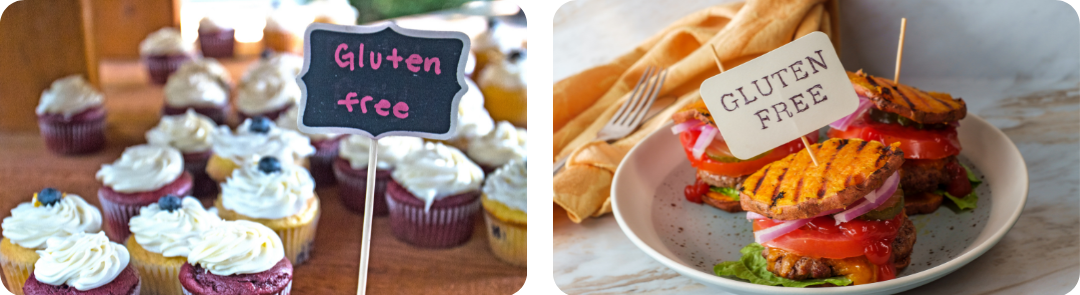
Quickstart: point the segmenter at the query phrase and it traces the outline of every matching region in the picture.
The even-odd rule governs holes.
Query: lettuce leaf
[[[968,195],[961,197],[954,196],[945,191],[941,190],[936,191],[936,193],[944,196],[956,204],[958,209],[963,210],[976,208],[978,196],[975,190],[982,182],[967,166],[961,163],[960,165],[966,170],[968,180],[971,184],[972,190]]]
[[[765,247],[757,243],[752,243],[740,250],[742,257],[737,261],[729,261],[720,263],[714,266],[714,273],[719,276],[728,278],[735,277],[756,284],[773,286],[780,285],[787,287],[803,287],[822,284],[829,283],[839,286],[844,286],[852,284],[851,280],[843,276],[821,279],[813,279],[797,281],[779,277],[775,275],[767,270],[767,259],[761,254]]]
[[[730,197],[737,201],[741,200],[740,199],[740,192],[737,190],[733,188],[723,187],[718,187],[710,186],[710,191],[722,194]]]

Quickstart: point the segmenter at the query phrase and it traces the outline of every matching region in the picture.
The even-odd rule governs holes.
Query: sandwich
[[[830,139],[818,144],[812,144],[810,148],[815,154],[819,163],[815,165],[807,151],[803,150],[767,165],[747,177],[742,186],[741,205],[752,222],[755,242],[742,250],[742,260],[719,263],[714,269],[717,275],[744,279],[757,284],[801,287],[818,285],[835,286],[868,284],[895,278],[898,271],[908,265],[916,238],[915,227],[904,212],[904,196],[897,172],[905,160],[899,143],[885,145],[880,142],[855,139]]]
[[[697,170],[695,183],[685,187],[684,194],[688,201],[699,204],[704,203],[729,212],[741,212],[739,191],[745,178],[767,164],[803,149],[804,145],[801,140],[797,139],[754,157],[744,160],[734,157],[729,150],[726,142],[720,134],[712,117],[703,100],[699,99],[688,104],[673,115],[674,125],[671,130],[678,135],[688,159]],[[809,142],[817,142],[817,131],[806,135]]]
[[[869,75],[861,71],[847,74],[861,101],[858,111],[832,124],[827,134],[831,138],[853,138],[878,141],[888,144],[898,143],[904,152],[905,160],[900,172],[901,178],[900,183],[905,189],[907,214],[921,214],[934,212],[942,203],[944,196],[955,202],[960,209],[973,208],[977,199],[973,189],[980,181],[965,167],[956,160],[962,148],[957,133],[958,121],[966,117],[966,105],[963,99],[953,97],[946,93],[924,91],[907,85],[896,83],[889,79]]]

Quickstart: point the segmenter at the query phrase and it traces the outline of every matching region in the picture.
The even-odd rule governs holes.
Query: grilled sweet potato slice
[[[699,99],[686,105],[681,109],[672,115],[673,121],[677,124],[693,119],[694,119],[709,123],[715,126],[716,124],[713,120],[710,112],[702,99]]]
[[[927,92],[907,85],[896,83],[889,79],[869,75],[860,70],[854,73],[848,72],[848,76],[852,83],[857,93],[868,98],[875,103],[878,109],[888,112],[895,113],[919,123],[928,124],[946,123],[963,119],[966,115],[966,103],[960,98],[955,99],[947,93],[933,92]]]

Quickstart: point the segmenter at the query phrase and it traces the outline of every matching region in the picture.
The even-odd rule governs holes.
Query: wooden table
[[[104,151],[85,156],[63,157],[49,153],[37,132],[0,133],[0,216],[6,217],[17,204],[29,201],[33,193],[48,186],[79,195],[92,204],[100,207],[96,193],[101,184],[93,177],[102,164],[111,162],[118,158],[125,147],[145,143],[144,133],[157,124],[163,100],[162,87],[150,85],[144,65],[136,60],[112,60],[101,64],[102,91],[106,97],[107,121],[107,145]],[[478,216],[476,229],[472,238],[464,245],[450,249],[434,250],[414,247],[399,241],[391,235],[388,217],[376,217],[372,226],[368,294],[510,294],[519,290],[525,281],[526,269],[509,265],[496,259],[490,251],[482,218]],[[311,259],[295,269],[293,294],[355,294],[357,290],[359,253],[363,218],[341,206],[336,187],[316,189],[323,202],[323,210]],[[223,60],[235,82],[255,59]]]

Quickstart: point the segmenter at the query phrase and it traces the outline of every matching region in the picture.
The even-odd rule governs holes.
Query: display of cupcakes
[[[34,272],[27,280],[23,288],[24,295],[48,295],[63,294],[80,295],[101,294],[140,295],[141,283],[138,272],[129,265],[130,254],[124,246],[110,241],[103,232],[97,233],[78,233],[68,237],[48,238],[46,249],[37,251],[40,258],[35,264]]]
[[[241,220],[224,222],[205,232],[202,239],[193,246],[191,252],[187,257],[188,263],[183,265],[178,278],[185,295],[229,295],[233,294],[256,295],[290,295],[293,278],[293,265],[286,257],[282,241],[274,231],[264,225],[248,221]]]
[[[525,127],[527,123],[527,72],[525,51],[521,49],[509,51],[505,59],[494,61],[483,69],[477,82],[485,97],[485,107],[490,113],[492,118],[497,121],[508,121],[518,126]]]
[[[230,25],[225,22],[225,18],[207,16],[200,20],[198,31],[198,39],[202,55],[206,57],[217,58],[230,58],[234,56],[235,29]]]
[[[485,98],[478,86],[469,79],[465,79],[468,89],[460,100],[458,110],[458,124],[455,132],[450,139],[445,142],[461,150],[466,150],[472,141],[491,132],[495,126],[495,122],[485,108]]]
[[[23,285],[34,271],[34,265],[39,257],[36,251],[45,249],[47,239],[52,238],[61,238],[80,233],[95,233],[101,230],[102,218],[101,213],[78,195],[62,193],[54,188],[46,188],[33,195],[31,202],[22,203],[11,210],[11,216],[4,218],[1,224],[3,238],[0,242],[0,266],[9,291],[18,295],[23,295]]]
[[[214,203],[219,215],[226,220],[246,220],[256,222],[267,226],[279,235],[283,243],[286,257],[296,265],[303,263],[309,256],[312,249],[319,217],[321,212],[319,199],[314,192],[315,184],[308,171],[303,167],[287,161],[280,161],[272,156],[267,156],[258,161],[235,170],[222,187],[222,194]]]
[[[279,65],[269,64],[269,66],[257,65],[246,72],[239,83],[236,101],[236,106],[241,120],[258,116],[263,116],[274,120],[290,108],[298,103],[301,95],[301,91],[295,79],[296,75],[291,68],[283,64]]]
[[[182,288],[178,279],[179,273],[194,245],[202,240],[202,233],[221,223],[221,219],[216,215],[206,211],[197,199],[190,197],[180,198],[172,194],[161,198],[158,202],[140,209],[140,214],[132,218],[128,225],[132,234],[125,243],[131,257],[131,264],[139,273],[143,283],[142,288],[147,294],[170,295],[182,295]]]
[[[229,98],[231,86],[230,78],[226,69],[214,59],[197,59],[182,64],[178,70],[170,76],[164,88],[165,101],[162,112],[165,115],[179,115],[190,109],[211,119],[217,124],[225,124],[229,111]]]
[[[416,246],[434,248],[443,248],[461,245],[471,237],[474,227],[475,216],[480,206],[480,190],[484,177],[483,170],[455,148],[446,146],[440,143],[426,143],[424,148],[410,153],[399,163],[391,175],[394,181],[387,183],[386,195],[390,216],[391,233],[400,240]]]
[[[339,186],[339,196],[346,208],[358,213],[364,213],[366,196],[369,154],[371,139],[363,136],[350,136],[340,142],[339,158],[334,161],[333,170]],[[392,182],[391,173],[399,162],[408,154],[424,147],[424,141],[416,137],[390,136],[378,140],[379,147],[377,157],[376,172],[374,189],[373,212],[374,216],[384,216],[389,213],[385,199],[387,183]]]
[[[515,127],[507,121],[502,121],[497,124],[496,128],[487,134],[475,140],[473,140],[466,151],[467,155],[479,165],[483,169],[486,174],[493,172],[497,168],[507,164],[513,160],[521,160],[527,158],[527,130]]]
[[[226,126],[220,126],[215,130],[211,157],[207,164],[206,171],[210,178],[219,183],[223,182],[235,169],[256,162],[264,156],[274,156],[280,160],[304,166],[308,165],[308,158],[315,153],[315,149],[308,138],[296,132],[279,128],[270,120],[263,116],[246,120],[233,132]]]
[[[212,152],[213,135],[217,126],[208,118],[190,109],[186,113],[179,115],[162,117],[158,125],[146,132],[146,139],[149,144],[168,146],[176,149],[182,153],[184,163],[183,167],[192,177],[192,194],[199,197],[206,197],[215,196],[218,189],[217,184],[207,175],[206,170],[207,163],[211,156]]]
[[[39,104],[35,110],[41,135],[44,139],[47,147],[52,152],[60,154],[76,154],[93,152],[101,150],[104,146],[105,140],[105,120],[106,112],[103,106],[104,99],[101,93],[94,89],[82,76],[73,75],[52,82],[50,88],[42,92]]]
[[[179,68],[181,64],[191,59],[194,55],[194,47],[192,43],[184,41],[180,33],[177,29],[166,27],[152,33],[145,38],[140,44],[140,54],[147,67],[150,77],[151,82],[161,85],[166,83],[169,76]]]
[[[339,149],[339,144],[345,136],[344,134],[322,133],[314,133],[312,134],[300,132],[298,128],[298,107],[294,106],[276,120],[276,125],[281,128],[289,130],[295,131],[309,138],[311,145],[315,147],[315,152],[309,159],[310,172],[318,185],[331,185],[336,183],[332,166],[334,161],[338,157]]]
[[[525,266],[527,261],[527,161],[515,159],[498,169],[486,179],[483,188],[482,203],[487,230],[489,245],[497,258],[514,265]]]
[[[141,208],[156,202],[162,197],[168,195],[189,195],[193,181],[191,174],[184,171],[184,161],[181,152],[171,147],[158,145],[138,145],[126,148],[120,158],[111,164],[104,164],[95,177],[104,184],[97,192],[104,213],[105,231],[113,241],[124,242],[130,234],[128,222],[133,216],[138,215]]]

